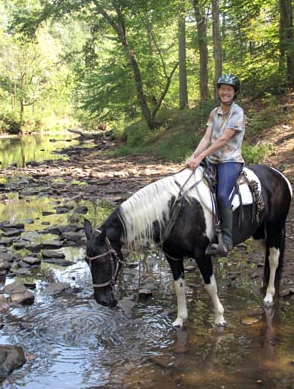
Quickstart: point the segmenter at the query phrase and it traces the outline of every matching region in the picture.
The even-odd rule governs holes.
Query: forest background
[[[289,0],[30,0],[0,0],[0,133],[18,134],[28,132],[54,131],[69,128],[81,128],[95,133],[104,130],[123,142],[119,153],[149,152],[171,160],[183,160],[194,148],[201,136],[209,111],[217,104],[216,81],[223,72],[237,74],[241,80],[241,92],[238,98],[246,113],[246,137],[243,152],[247,163],[256,162],[271,151],[271,143],[257,143],[259,132],[278,123],[293,121],[293,107],[286,105],[294,86],[294,59],[293,2]]]

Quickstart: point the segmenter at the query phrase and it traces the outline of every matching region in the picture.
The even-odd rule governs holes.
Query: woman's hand
[[[194,154],[186,161],[186,165],[192,169],[196,169],[198,166],[202,161],[205,157],[200,154],[196,156]]]

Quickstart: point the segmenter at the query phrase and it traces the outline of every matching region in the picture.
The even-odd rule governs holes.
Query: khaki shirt
[[[223,113],[221,105],[215,108],[211,111],[208,119],[207,126],[212,128],[211,144],[212,143],[221,136],[226,129],[230,129],[235,131],[235,133],[222,148],[218,150],[212,155],[208,157],[209,161],[213,163],[236,162],[244,163],[241,150],[243,140],[245,132],[245,121],[244,112],[242,108],[234,102],[233,102],[228,112]]]

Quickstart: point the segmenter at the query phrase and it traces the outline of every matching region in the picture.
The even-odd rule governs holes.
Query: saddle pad
[[[247,181],[253,181],[257,184],[258,192],[261,193],[261,184],[259,179],[253,171],[246,167],[242,167],[247,177],[247,180],[242,174],[238,179],[239,190],[241,197],[243,205],[247,205],[252,204],[254,200],[252,192],[249,186]],[[200,183],[196,187],[197,196],[206,209],[212,212],[213,207],[212,205],[210,191],[209,187],[205,180],[201,181],[201,178],[203,178],[203,168],[201,167],[195,171],[195,181]],[[232,207],[235,211],[240,205],[240,199],[238,194],[234,188],[234,192],[232,192],[231,201]]]
[[[252,192],[250,188],[246,179],[241,175],[238,179],[237,183],[238,182],[240,194],[242,199],[242,203],[243,205],[247,205],[252,204],[254,200]],[[256,182],[258,189],[260,195],[261,193],[261,184],[259,179],[253,171],[246,167],[244,167],[243,170],[244,171],[249,182],[252,181]],[[235,191],[231,202],[233,210],[237,209],[240,205],[240,200],[239,196]]]

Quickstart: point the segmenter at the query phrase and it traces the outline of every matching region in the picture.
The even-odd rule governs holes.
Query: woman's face
[[[218,90],[219,97],[221,102],[224,104],[230,105],[233,100],[235,93],[234,87],[230,85],[222,84]]]

